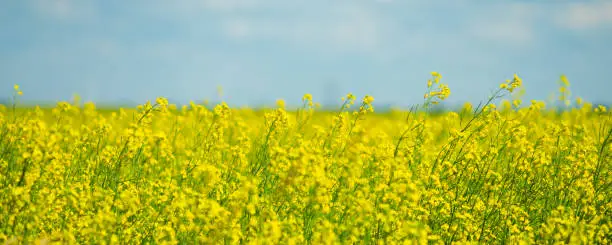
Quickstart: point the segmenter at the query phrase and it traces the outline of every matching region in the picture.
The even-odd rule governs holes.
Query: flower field
[[[453,243],[510,244],[610,244],[612,235],[611,169],[612,157],[612,115],[607,108],[582,101],[569,101],[569,83],[562,77],[559,101],[567,103],[562,111],[538,100],[524,104],[517,97],[523,81],[517,76],[496,87],[490,98],[477,105],[467,104],[457,111],[433,112],[437,104],[451,95],[449,86],[441,83],[441,76],[434,72],[427,84],[423,103],[408,111],[375,112],[373,96],[358,98],[350,94],[340,100],[337,111],[319,110],[310,94],[305,95],[298,109],[286,109],[282,100],[275,109],[233,109],[222,103],[216,105],[192,104],[178,107],[161,98],[132,109],[101,110],[91,103],[82,104],[61,102],[53,108],[23,108],[15,105],[23,92],[15,86],[14,103],[0,108],[0,243],[51,242],[90,244],[158,243],[165,244],[445,244]]]

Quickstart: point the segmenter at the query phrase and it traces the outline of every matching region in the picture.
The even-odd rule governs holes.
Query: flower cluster
[[[359,107],[359,111],[355,112],[357,116],[358,115],[363,115],[367,113],[372,113],[374,112],[374,108],[372,104],[372,103],[374,100],[375,99],[371,96],[367,95],[363,98],[361,106]]]
[[[450,94],[451,92],[448,85],[440,83],[442,76],[437,72],[431,72],[432,78],[427,81],[427,91],[424,96],[425,101],[426,100],[424,105],[427,107],[431,104],[435,105],[446,99]],[[434,83],[437,87],[435,88],[433,87]]]
[[[14,86],[14,90],[17,95],[22,96],[23,94],[23,93],[20,88],[19,85],[15,84]]]
[[[512,80],[506,80],[504,83],[500,84],[500,88],[503,89],[504,89],[511,93],[514,92],[515,89],[521,87],[522,85],[522,79],[516,74],[514,74],[514,76]]]
[[[458,112],[396,111],[389,113],[374,112],[373,96],[364,96],[359,107],[352,109],[357,97],[348,93],[337,112],[315,111],[312,94],[302,97],[303,106],[294,111],[286,109],[282,100],[275,109],[236,109],[222,103],[210,107],[192,102],[179,108],[161,97],[137,107],[108,110],[96,108],[95,104],[59,103],[53,108],[0,108],[0,243],[13,244],[48,243],[89,244],[159,243],[168,244],[357,244],[610,244],[611,202],[612,117],[607,107],[581,101],[580,107],[559,111],[533,99],[528,107],[520,108],[520,100],[506,101],[500,108],[515,106],[513,110],[497,110],[496,96],[508,94],[521,86],[522,80],[517,76],[503,84],[489,102],[475,106],[468,103]],[[432,103],[447,98],[450,92],[438,73],[432,73],[426,96]]]
[[[571,93],[569,89],[570,84],[569,81],[565,75],[563,75],[560,77],[559,86],[559,101],[563,103],[567,106],[569,106],[571,102],[570,101],[569,99],[571,95]]]

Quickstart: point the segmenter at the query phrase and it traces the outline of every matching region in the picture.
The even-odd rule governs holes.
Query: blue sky
[[[327,104],[340,103],[340,97],[350,91],[360,97],[366,94],[374,95],[377,103],[404,106],[421,102],[430,71],[439,71],[452,90],[448,103],[483,100],[501,82],[517,73],[524,79],[525,99],[547,100],[556,90],[560,74],[566,74],[570,78],[572,94],[594,102],[611,102],[612,78],[612,1],[410,1],[388,0],[352,1],[217,0],[164,1],[13,0],[0,1],[0,85],[1,97],[10,96],[13,84],[20,84],[24,92],[23,101],[52,102],[68,100],[77,92],[84,100],[102,103],[144,102],[162,95],[179,102],[217,100],[217,86],[223,86],[223,99],[233,105],[255,106],[272,103],[282,97],[289,104],[298,104],[303,93],[312,93],[315,100]]]

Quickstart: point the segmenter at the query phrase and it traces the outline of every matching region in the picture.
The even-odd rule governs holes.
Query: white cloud
[[[46,16],[53,18],[66,20],[71,19],[80,18],[90,16],[94,13],[94,8],[92,2],[88,0],[76,1],[78,0],[38,0],[32,2],[34,9],[40,13]]]
[[[518,44],[524,44],[528,43],[532,41],[534,32],[532,26],[528,23],[523,22],[519,21],[501,21],[492,23],[488,22],[484,22],[481,24],[472,28],[471,31],[474,36],[485,39],[490,40],[509,43],[507,42]]]
[[[425,49],[432,46],[430,35],[432,31],[446,38],[445,43],[457,43],[470,42],[474,40],[501,43],[505,45],[523,46],[528,45],[537,38],[536,23],[544,12],[539,10],[538,5],[521,3],[495,3],[482,6],[456,2],[449,6],[441,6],[419,2],[404,2],[397,7],[409,9],[423,20],[408,18],[409,22],[398,17],[397,14],[386,15],[384,11],[389,9],[389,5],[380,2],[392,2],[387,0],[369,2],[347,1],[338,1],[327,4],[301,5],[305,9],[272,18],[234,14],[229,14],[224,17],[222,27],[226,35],[237,40],[250,40],[254,39],[283,41],[301,47],[307,47],[335,51],[373,54],[383,52],[390,56],[393,50],[412,49]],[[458,16],[453,17],[429,17],[436,13],[438,8],[457,9]],[[448,18],[449,23],[441,24],[435,21],[429,21],[428,18]]]
[[[265,16],[253,16],[231,15],[225,17],[222,26],[226,35],[239,41],[253,39],[276,40],[300,46],[333,49],[339,51],[347,50],[360,51],[371,51],[377,48],[381,43],[381,39],[390,37],[393,28],[391,23],[385,21],[384,17],[380,15],[373,9],[362,4],[351,3],[349,4],[333,4],[325,8],[315,9],[311,8],[302,12],[297,11],[293,14],[288,14],[281,17],[272,19]]]
[[[238,9],[251,8],[257,6],[262,3],[261,1],[253,0],[201,0],[202,6],[209,9],[220,10],[234,10]]]
[[[570,4],[565,8],[556,16],[556,20],[559,25],[571,29],[585,29],[596,28],[606,26],[612,26],[612,2],[608,1],[597,1],[586,3],[585,2],[579,3],[574,3]]]
[[[253,28],[247,21],[241,20],[229,20],[224,23],[224,33],[232,38],[239,39],[246,38],[250,36],[253,29]]]
[[[500,4],[484,11],[474,11],[476,13],[469,23],[468,33],[478,38],[499,42],[521,45],[528,44],[535,39],[536,30],[535,29],[538,14],[541,14],[535,5],[519,4]]]

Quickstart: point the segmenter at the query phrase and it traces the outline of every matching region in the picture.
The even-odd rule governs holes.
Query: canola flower
[[[565,75],[562,75],[560,78],[560,82],[559,91],[560,95],[559,96],[559,101],[564,103],[566,105],[564,106],[569,106],[571,102],[570,102],[569,98],[571,95],[569,88],[570,84],[569,81]]]
[[[14,86],[14,90],[17,95],[22,96],[23,94],[23,92],[21,90],[19,85],[15,84]]]
[[[438,104],[449,96],[451,91],[448,85],[440,83],[442,76],[437,72],[431,72],[432,79],[427,81],[427,91],[424,95],[425,102],[424,102],[423,106],[426,110],[432,105]],[[435,89],[433,86],[434,84],[438,86]]]
[[[358,108],[352,108],[358,97],[349,93],[342,99],[340,109],[333,113],[317,111],[312,95],[304,94],[301,108],[287,112],[284,100],[279,100],[276,108],[262,111],[230,108],[225,102],[212,106],[193,102],[179,108],[162,97],[133,109],[103,110],[90,103],[83,104],[60,102],[53,108],[18,108],[11,111],[0,105],[0,243],[17,244],[25,243],[112,244],[134,243],[191,244],[445,244],[453,243],[518,244],[610,244],[611,221],[612,115],[607,107],[582,101],[572,108],[559,112],[534,99],[525,107],[517,97],[498,108],[497,100],[514,93],[522,87],[522,79],[517,75],[501,84],[488,100],[476,106],[466,103],[461,110],[430,114],[427,109],[450,96],[449,86],[440,83],[441,74],[432,72],[423,104],[411,111],[386,114],[375,112],[373,96],[363,96]]]

